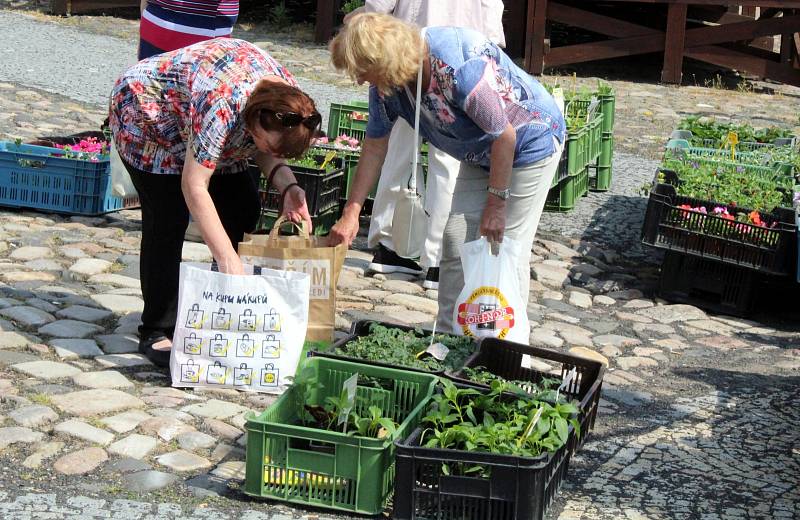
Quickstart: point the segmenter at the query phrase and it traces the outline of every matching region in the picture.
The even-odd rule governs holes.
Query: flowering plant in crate
[[[332,147],[339,150],[360,152],[361,146],[359,139],[342,134],[331,141],[330,138],[326,137],[317,138],[312,141],[312,146]]]
[[[95,137],[88,137],[81,140],[76,144],[72,145],[55,144],[56,148],[63,150],[63,154],[54,153],[53,156],[60,156],[73,159],[86,160],[92,162],[98,162],[103,159],[106,159],[110,151],[110,142],[99,139]]]

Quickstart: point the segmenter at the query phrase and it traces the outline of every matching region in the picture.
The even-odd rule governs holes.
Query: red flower
[[[215,114],[220,121],[221,122],[225,125],[227,125],[230,121],[231,116],[230,111],[221,108],[216,111]]]
[[[138,95],[144,92],[145,89],[143,84],[138,81],[134,81],[129,84],[130,89],[133,94]]]
[[[217,88],[215,92],[221,97],[226,98],[230,97],[232,94],[232,90],[231,88],[228,84],[224,83]]]

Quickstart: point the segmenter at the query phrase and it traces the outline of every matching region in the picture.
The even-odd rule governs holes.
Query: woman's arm
[[[488,186],[500,190],[504,190],[510,187],[516,144],[516,131],[509,123],[503,132],[492,142],[490,157],[490,172]],[[487,203],[482,216],[479,230],[481,235],[493,242],[502,242],[506,223],[506,200],[487,192]]]
[[[334,245],[345,243],[348,247],[357,235],[359,227],[359,216],[365,200],[370,190],[377,182],[387,152],[389,136],[379,138],[365,138],[362,143],[362,149],[351,190],[341,218],[332,228],[329,235],[329,244]]]
[[[202,236],[218,265],[220,272],[231,274],[244,274],[242,263],[222,224],[208,190],[209,182],[214,171],[199,164],[192,153],[188,151],[181,178],[181,186],[185,201],[194,220],[198,225]]]
[[[283,195],[287,188],[291,190],[283,196],[283,215],[293,222],[305,221],[310,234],[313,230],[311,219],[308,209],[304,190],[297,183],[296,177],[289,166],[285,165],[284,160],[263,152],[257,152],[254,159],[263,175],[269,175],[276,166],[280,166],[276,171],[272,179],[272,186]]]
[[[140,9],[140,14],[142,14],[145,10],[147,6],[148,0],[141,0]]]

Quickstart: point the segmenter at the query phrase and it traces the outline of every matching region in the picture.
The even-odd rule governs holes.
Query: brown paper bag
[[[281,216],[275,223],[270,235],[246,235],[238,247],[238,252],[244,263],[279,270],[304,272],[310,275],[311,279],[307,341],[333,341],[336,304],[336,290],[339,274],[345,259],[347,247],[343,244],[333,247],[327,247],[325,237],[310,236],[304,225],[298,227],[301,235],[293,236],[279,236],[279,230],[282,224],[288,222]]]

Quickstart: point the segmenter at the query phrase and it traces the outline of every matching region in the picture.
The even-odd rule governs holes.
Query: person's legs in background
[[[423,283],[423,288],[438,289],[439,283],[439,262],[441,257],[442,237],[450,211],[453,193],[460,166],[460,161],[429,144],[425,205],[429,218],[428,232],[424,244],[420,262],[421,266],[427,269],[426,277]]]
[[[392,238],[392,223],[396,205],[402,190],[410,176],[415,147],[413,130],[403,119],[398,119],[394,126],[390,135],[387,155],[379,179],[373,206],[368,238],[368,247],[377,249],[375,256],[369,266],[370,270],[381,273],[390,273],[397,272],[411,274],[422,274],[422,269],[418,263],[410,259],[403,258],[395,253]]]
[[[464,277],[458,248],[462,244],[479,238],[480,221],[487,197],[488,173],[482,169],[462,164],[455,186],[451,211],[444,230],[440,271],[440,286],[438,294],[439,309],[437,322],[443,331],[450,331],[453,327],[453,312],[456,301],[464,286]],[[512,169],[511,196],[507,202],[505,236],[520,242],[522,254],[518,266],[518,275],[521,293],[527,301],[530,284],[530,258],[533,242],[552,178],[557,168],[562,149],[560,143],[555,153],[548,158],[528,166]]]

